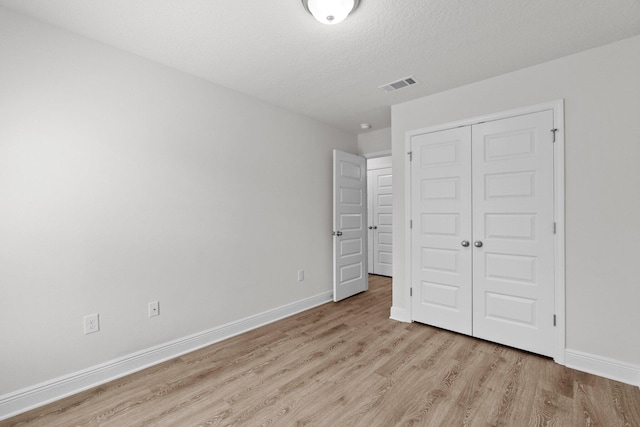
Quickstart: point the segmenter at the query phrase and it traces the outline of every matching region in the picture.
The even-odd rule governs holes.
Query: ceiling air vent
[[[391,92],[414,85],[417,83],[413,76],[409,76],[398,80],[378,87],[387,93]]]

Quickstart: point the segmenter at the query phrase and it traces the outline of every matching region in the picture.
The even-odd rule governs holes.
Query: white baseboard
[[[603,377],[640,387],[640,366],[634,365],[605,357],[586,353],[575,350],[566,349],[565,354],[565,365],[571,368]]]
[[[332,301],[334,294],[330,291],[233,322],[154,347],[99,365],[4,395],[0,397],[0,421],[113,380],[212,344],[317,306]]]
[[[391,307],[390,315],[390,319],[398,321],[407,323],[411,323],[411,319],[408,310],[395,307]]]

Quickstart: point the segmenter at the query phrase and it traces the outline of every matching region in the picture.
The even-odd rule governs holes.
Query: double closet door
[[[411,279],[413,320],[548,356],[554,354],[554,239],[553,112],[549,110],[475,125],[411,136]]]

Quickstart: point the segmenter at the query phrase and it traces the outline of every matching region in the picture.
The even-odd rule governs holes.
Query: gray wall
[[[0,395],[88,368],[164,343],[329,291],[332,283],[331,196],[332,149],[357,153],[357,138],[320,123],[131,55],[0,9],[0,258]],[[83,335],[83,316],[99,311],[102,331],[91,335]],[[161,316],[148,319],[147,302],[159,299]],[[297,282],[297,269],[305,269],[305,281]]]
[[[361,134],[358,135],[358,153],[366,157],[371,154],[377,154],[386,152],[390,152],[392,148],[391,143],[391,128],[385,128]]]

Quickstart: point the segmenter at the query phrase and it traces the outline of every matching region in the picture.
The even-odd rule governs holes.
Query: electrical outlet
[[[157,301],[152,301],[154,302],[150,302],[148,306],[149,313],[149,317],[152,317],[159,316],[159,302]]]
[[[298,273],[298,281],[303,281],[304,279],[304,270],[299,270]]]
[[[96,314],[88,315],[84,317],[84,332],[85,334],[89,334],[99,332],[100,329],[99,324],[99,315],[97,312]]]

